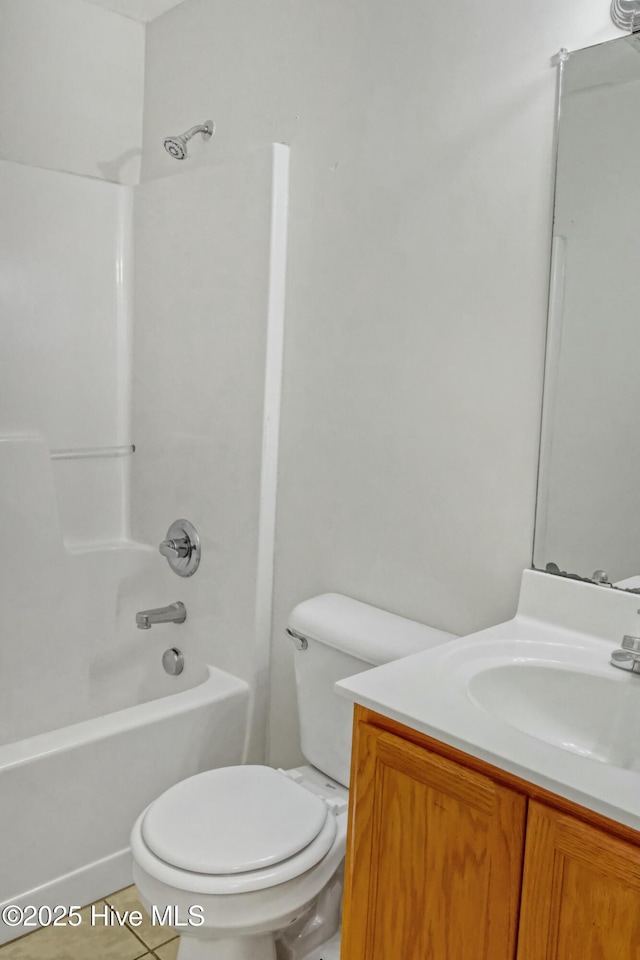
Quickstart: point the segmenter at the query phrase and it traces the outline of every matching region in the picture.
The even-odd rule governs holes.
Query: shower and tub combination
[[[0,943],[26,932],[56,905],[80,906],[132,882],[128,835],[133,817],[162,789],[198,771],[239,762],[244,758],[250,691],[248,682],[195,657],[187,625],[187,607],[180,601],[157,608],[134,610],[136,598],[158,594],[158,566],[165,564],[156,548],[136,542],[63,544],[55,500],[55,478],[47,444],[39,435],[0,438],[0,516],[15,549],[0,560],[1,581],[10,594],[0,608],[3,641],[0,749],[0,820],[3,824],[0,865]],[[46,910],[24,915],[26,926],[11,924],[26,907]],[[36,551],[43,563],[19,563],[30,548]],[[141,644],[140,640],[152,626],[154,637]],[[83,595],[74,595],[74,583]]]
[[[236,763],[242,758],[249,689],[245,682],[210,666],[201,665],[194,688],[167,695],[147,689],[150,701],[0,746],[0,815],[3,824],[0,908],[15,904],[18,908],[64,905],[81,906],[131,883],[131,866],[128,837],[132,817],[163,789],[201,770]],[[0,943],[30,931],[30,927],[4,924],[0,929]]]
[[[10,548],[0,558],[0,906],[83,905],[131,883],[129,835],[134,819],[155,796],[191,774],[262,757],[269,645],[286,251],[288,150],[279,144],[217,164],[171,168],[167,176],[134,187],[0,160],[0,260],[5,266],[0,287],[0,306],[5,322],[2,365],[3,405],[0,414],[0,523]],[[172,156],[182,158],[193,136],[212,137],[214,124],[208,122],[164,143]],[[0,943],[29,930],[0,924]],[[247,290],[247,270],[255,277],[256,288]],[[241,320],[229,327],[230,312]]]

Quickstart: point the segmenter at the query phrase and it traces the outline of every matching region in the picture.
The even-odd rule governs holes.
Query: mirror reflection
[[[562,67],[556,192],[552,254],[552,269],[539,483],[533,565],[542,570],[550,563],[569,573],[593,579],[595,571],[606,571],[606,580],[628,589],[640,588],[640,276],[636,246],[640,228],[640,179],[636,170],[640,151],[640,34],[572,53]]]

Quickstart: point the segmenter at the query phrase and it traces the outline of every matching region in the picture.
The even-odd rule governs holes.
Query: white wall
[[[136,183],[139,178],[144,70],[144,25],[79,0],[0,0],[0,158],[17,162],[89,175],[124,183]]]
[[[298,758],[290,647],[282,631],[294,603],[323,590],[335,590],[456,632],[467,632],[513,614],[521,569],[530,565],[548,269],[555,75],[549,61],[561,46],[577,47],[618,35],[601,0],[529,3],[521,0],[451,5],[383,0],[237,0],[189,0],[147,27],[143,178],[171,173],[173,163],[162,150],[162,137],[211,116],[218,128],[210,145],[195,145],[193,167],[275,139],[291,143],[291,209],[273,651],[272,760],[283,764]]]

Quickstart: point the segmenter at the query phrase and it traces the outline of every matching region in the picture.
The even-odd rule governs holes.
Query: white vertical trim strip
[[[272,191],[269,274],[261,468],[259,520],[256,585],[254,686],[245,746],[245,758],[248,751],[264,753],[266,746],[266,727],[269,684],[272,620],[278,462],[283,359],[289,192],[289,148],[282,144],[273,144]]]
[[[116,260],[117,332],[117,374],[117,436],[119,444],[126,445],[131,444],[132,428],[132,375],[134,291],[133,287],[134,277],[134,187],[121,186],[118,209],[118,234]],[[131,463],[126,461],[121,470],[121,502],[120,533],[121,539],[128,539],[130,534]]]
[[[533,561],[536,569],[544,569],[544,564],[552,559],[547,553],[549,494],[549,474],[554,440],[553,427],[555,412],[559,362],[563,329],[565,290],[566,258],[567,241],[565,237],[556,234],[552,241],[551,271],[547,337],[544,375],[543,402],[534,540]]]

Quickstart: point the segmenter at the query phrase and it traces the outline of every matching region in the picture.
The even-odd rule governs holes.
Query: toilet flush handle
[[[296,649],[300,651],[305,651],[308,647],[308,642],[307,638],[287,627],[286,629],[286,633],[294,642]]]

